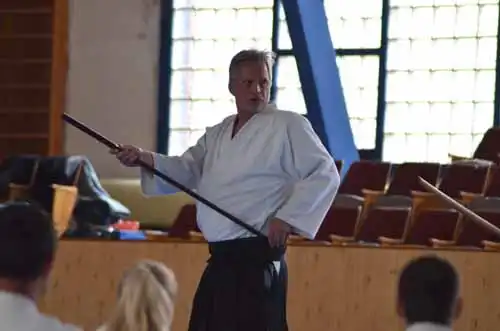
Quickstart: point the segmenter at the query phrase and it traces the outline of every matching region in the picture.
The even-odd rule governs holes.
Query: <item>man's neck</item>
[[[233,138],[243,126],[255,115],[255,113],[243,112],[238,112],[238,113],[235,118],[233,126],[233,130],[232,134]]]
[[[452,327],[447,325],[440,324],[429,322],[417,322],[407,326],[406,331],[452,331]]]
[[[0,291],[14,294],[22,296],[34,301],[36,301],[36,297],[34,287],[32,283],[23,282],[21,281],[15,281],[8,279],[0,278]]]

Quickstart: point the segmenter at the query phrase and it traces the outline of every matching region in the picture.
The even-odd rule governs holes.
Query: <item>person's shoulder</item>
[[[277,123],[280,123],[288,128],[304,128],[310,125],[309,120],[302,114],[293,111],[280,109],[276,108],[268,113],[275,118]]]
[[[214,125],[208,126],[206,127],[205,132],[207,134],[211,134],[219,132],[223,130],[230,124],[233,122],[236,115],[230,115],[226,117],[223,120],[218,123]]]

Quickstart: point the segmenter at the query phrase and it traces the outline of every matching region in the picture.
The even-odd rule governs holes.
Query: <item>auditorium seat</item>
[[[438,184],[439,189],[451,197],[458,199],[462,199],[462,193],[483,194],[487,187],[488,181],[488,177],[490,173],[491,165],[465,164],[451,164],[444,166],[442,178]]]
[[[363,190],[384,190],[388,180],[391,165],[389,163],[369,161],[359,161],[353,163],[350,167],[339,188],[338,193],[333,204],[334,208],[338,207],[343,209],[350,208],[354,208],[354,210],[349,213],[357,213],[358,208],[362,208],[365,203],[365,200],[363,196]]]
[[[349,168],[338,190],[338,195],[351,195],[362,196],[362,189],[377,190],[384,190],[388,180],[391,164],[383,162],[368,161],[362,160],[363,161],[354,162]]]
[[[498,250],[500,247],[500,238],[489,231],[480,225],[466,217],[462,216],[459,223],[460,226],[457,241],[457,246],[474,247],[481,248],[485,246]],[[473,200],[468,206],[471,210],[497,227],[500,227],[500,198],[495,198],[491,197],[489,198],[482,198]]]
[[[421,209],[415,217],[413,217],[404,242],[405,245],[420,246],[442,246],[453,245],[455,241],[459,214],[456,210],[447,208],[431,208],[429,209]]]
[[[492,165],[494,166],[491,166],[489,176],[487,181],[486,188],[484,192],[484,196],[489,197],[500,197],[500,167],[496,165]]]
[[[435,184],[438,178],[440,170],[440,164],[436,163],[403,163],[395,169],[394,174],[386,191],[363,190],[365,200],[364,207],[368,210],[375,201],[384,200],[384,204],[388,206],[392,205],[400,207],[403,206],[411,207],[415,201],[412,198],[412,192],[421,191],[421,186],[419,182],[419,177],[423,178],[429,182]]]
[[[473,198],[483,195],[487,187],[492,167],[490,164],[486,165],[473,164],[450,164],[442,166],[441,177],[436,186],[447,195],[464,203],[468,203]],[[441,199],[432,193],[426,192],[413,192],[413,205],[416,212],[419,209],[425,209],[440,208],[444,207]]]
[[[9,183],[8,188],[8,200],[12,201],[13,200],[26,200],[31,198],[31,189],[34,185],[36,176],[38,172],[39,164],[39,158],[33,161],[33,166],[31,172],[29,181],[26,183],[17,183],[13,182]]]
[[[388,195],[399,195],[411,197],[411,191],[422,191],[419,179],[421,177],[430,183],[435,184],[439,178],[441,167],[440,163],[412,163],[404,163],[400,165],[395,169],[394,174],[386,193]]]
[[[316,241],[330,241],[330,235],[336,235],[342,237],[354,238],[356,228],[360,219],[361,211],[361,205],[354,206],[338,204],[338,200],[333,203],[326,216],[315,238]]]
[[[394,238],[398,239],[403,238],[406,226],[409,221],[411,207],[402,206],[404,207],[381,207],[375,206],[370,211],[365,218],[360,223],[359,229],[355,240],[360,243],[379,243],[380,238]]]
[[[374,203],[367,212],[360,217],[356,225],[353,236],[348,236],[330,235],[330,238],[334,244],[356,243],[359,244],[378,244],[379,237],[388,237],[401,238],[409,220],[410,212],[411,207],[405,205],[401,206],[392,206],[384,205],[385,201],[381,200]]]
[[[76,204],[78,200],[78,184],[83,171],[84,163],[83,161],[78,162],[75,169],[72,173],[61,175],[51,163],[50,166],[41,167],[39,158],[33,159],[33,166],[30,175],[29,183],[21,184],[13,182],[9,183],[9,200],[28,200],[36,202],[50,214],[53,220],[55,230],[59,237],[63,236],[70,224]]]
[[[172,238],[187,239],[198,239],[201,235],[200,231],[197,225],[196,218],[196,208],[195,204],[185,204],[182,208],[172,226],[168,232],[168,237]]]

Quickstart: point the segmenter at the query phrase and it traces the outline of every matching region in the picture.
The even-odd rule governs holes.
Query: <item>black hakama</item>
[[[210,243],[209,248],[211,255],[200,281],[194,299],[188,331],[287,331],[286,308],[287,278],[287,270],[284,258],[285,248],[270,248],[266,237],[254,237],[249,238]],[[278,273],[273,262],[281,261]]]

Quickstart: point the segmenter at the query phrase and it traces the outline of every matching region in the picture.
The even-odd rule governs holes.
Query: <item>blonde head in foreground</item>
[[[174,273],[163,264],[155,261],[141,261],[136,265],[125,273],[120,283],[118,291],[118,301],[114,312],[109,321],[104,328],[107,331],[169,331],[173,319],[174,311],[174,301],[177,291],[177,284]]]

